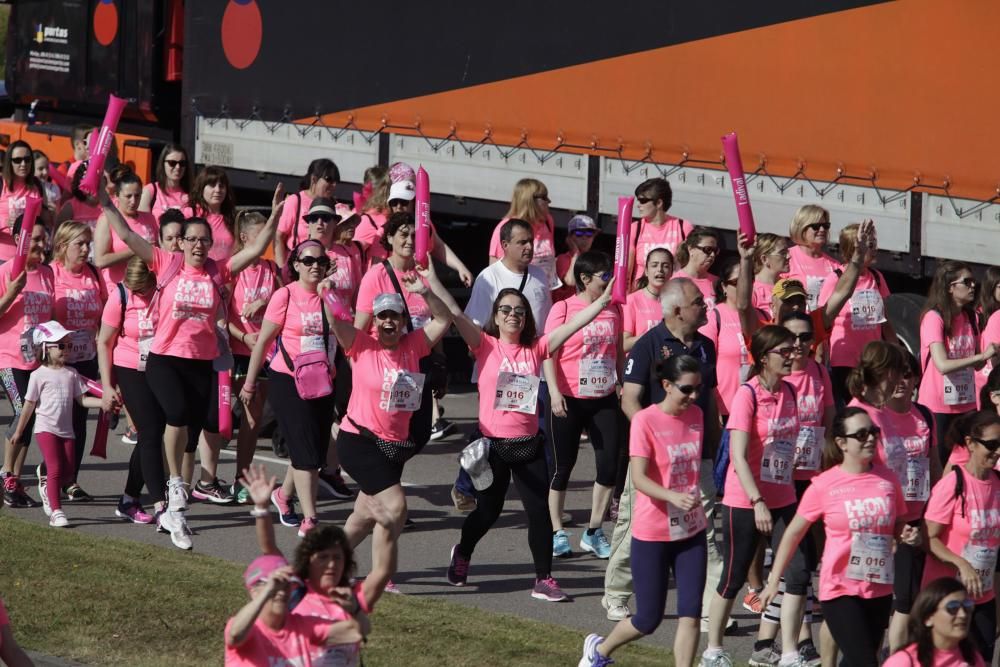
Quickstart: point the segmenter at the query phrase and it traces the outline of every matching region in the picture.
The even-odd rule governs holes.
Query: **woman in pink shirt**
[[[968,449],[969,458],[964,464],[954,467],[932,489],[924,516],[930,548],[923,579],[925,583],[944,576],[956,577],[962,581],[975,603],[971,622],[973,639],[986,664],[992,664],[996,635],[996,610],[994,580],[1000,543],[1000,477],[994,469],[1000,459],[1000,419],[995,409],[990,409],[963,416],[956,427],[966,433],[965,442],[957,445]]]
[[[660,292],[673,274],[674,258],[667,248],[656,248],[647,253],[643,272],[636,282],[636,290],[628,294],[625,306],[623,308],[623,350],[628,353],[640,337],[663,320],[663,312],[660,300]]]
[[[665,248],[673,255],[677,253],[680,246],[693,229],[692,223],[666,214],[672,203],[672,190],[668,181],[661,177],[647,179],[635,189],[636,204],[639,220],[631,223],[629,263],[630,284],[633,289],[639,289],[637,281],[643,274],[648,254],[654,249]]]
[[[158,220],[163,213],[171,209],[184,209],[187,205],[192,186],[191,168],[187,152],[180,144],[169,143],[161,151],[155,169],[155,180],[143,188],[138,211],[149,212]]]
[[[789,252],[787,240],[775,234],[762,233],[757,235],[753,259],[755,271],[755,279],[753,287],[752,306],[766,312],[770,310],[774,285],[780,276],[788,272],[789,266]]]
[[[977,286],[971,270],[964,262],[944,261],[937,267],[921,317],[920,330],[920,360],[923,371],[918,397],[919,402],[929,408],[934,414],[938,442],[946,443],[939,452],[944,462],[950,452],[944,437],[953,419],[957,416],[976,408],[976,393],[975,372],[996,356],[1000,346],[991,342],[980,352],[978,322],[974,307]]]
[[[389,195],[392,182],[389,171],[383,167],[374,166],[366,169],[363,178],[364,184],[359,205],[355,207],[361,218],[355,233],[355,239],[362,244],[366,251],[366,255],[378,250],[384,227],[391,211],[389,205]],[[405,207],[406,202],[398,200],[400,210]],[[409,174],[405,174],[403,178],[409,178]],[[369,261],[374,258],[368,257]],[[364,268],[368,268],[367,263]]]
[[[2,192],[0,192],[0,261],[6,261],[14,258],[16,246],[13,236],[13,226],[16,219],[24,212],[27,196],[31,195],[41,198],[45,202],[44,191],[41,183],[34,173],[34,158],[31,146],[26,141],[16,140],[8,146],[3,160],[2,175]]]
[[[610,544],[603,531],[602,523],[616,484],[623,419],[616,391],[623,375],[624,358],[621,308],[610,304],[586,327],[573,335],[545,364],[550,395],[549,436],[553,445],[554,470],[550,484],[549,505],[553,528],[553,553],[559,557],[569,557],[572,552],[562,519],[569,479],[579,454],[581,433],[586,429],[594,449],[596,474],[587,529],[580,539],[580,549],[593,553],[599,558],[609,558]],[[545,332],[551,333],[602,297],[611,278],[611,258],[603,252],[591,251],[577,258],[574,269],[578,292],[576,296],[554,304],[545,323]]]
[[[189,206],[184,209],[185,216],[204,219],[211,228],[213,242],[208,257],[218,262],[223,262],[233,255],[236,206],[235,199],[226,171],[218,166],[207,166],[196,176],[189,200]]]
[[[355,214],[344,220],[337,211],[335,202],[331,199],[316,198],[305,218],[308,224],[308,238],[322,243],[331,262],[331,271],[324,280],[322,287],[324,292],[329,290],[343,312],[354,315],[354,306],[364,271],[363,264],[363,252],[361,244],[353,241],[355,229],[361,219]]]
[[[919,593],[914,603],[913,620],[910,624],[908,635],[908,645],[894,653],[883,663],[883,667],[987,667],[969,636],[974,603],[962,583],[950,577],[942,577],[931,582]]]
[[[715,304],[715,296],[714,283],[717,278],[709,272],[721,249],[719,243],[719,237],[717,232],[709,228],[703,227],[695,227],[677,251],[676,256],[677,276],[691,279],[703,294],[708,308],[713,308]]]
[[[284,267],[290,250],[301,242],[309,238],[308,222],[306,216],[316,198],[333,199],[337,184],[340,180],[339,167],[329,158],[319,158],[310,162],[306,172],[300,182],[300,192],[290,195],[288,204],[283,211],[275,236],[275,261],[280,267]]]
[[[163,439],[169,472],[167,521],[171,526],[185,523],[183,511],[187,509],[187,496],[182,475],[182,464],[189,430],[197,432],[205,422],[209,405],[218,404],[211,392],[214,360],[220,353],[216,322],[220,315],[224,318],[222,289],[265,251],[273,236],[283,199],[283,189],[280,183],[275,192],[271,217],[257,239],[238,253],[219,263],[207,257],[213,244],[212,227],[202,218],[188,218],[182,227],[183,253],[168,252],[152,245],[129,227],[118,210],[104,201],[104,212],[113,230],[137,256],[144,260],[157,277],[156,307],[158,320],[147,360],[147,378],[158,403],[165,416],[165,429],[154,436]]]
[[[893,473],[874,460],[879,431],[862,408],[848,407],[835,418],[825,454],[832,466],[813,479],[776,550],[770,576],[761,597],[766,604],[776,597],[780,577],[793,559],[793,554],[813,523],[822,518],[826,537],[819,580],[819,597],[827,625],[844,658],[844,664],[861,667],[877,667],[882,638],[891,613],[893,572],[892,553],[895,541],[917,546],[920,542],[920,531],[904,523],[905,503],[901,489]],[[785,643],[780,665],[798,664],[798,652]]]
[[[984,349],[991,343],[1000,346],[1000,295],[1000,267],[992,266],[986,269],[983,282],[979,291],[977,307],[981,332],[980,341],[980,349]],[[994,367],[994,363],[990,359],[976,374],[976,380],[977,392],[982,388]],[[981,403],[979,407],[987,407]]]
[[[115,206],[118,212],[127,222],[129,228],[150,244],[155,243],[159,229],[158,223],[151,213],[139,211],[139,202],[142,190],[142,180],[126,166],[120,165],[112,174],[110,179],[114,186]],[[134,253],[114,231],[106,215],[101,215],[97,222],[94,238],[94,263],[100,270],[108,290],[123,279],[126,264]]]
[[[535,568],[535,586],[532,594],[537,600],[560,601],[566,597],[551,575],[552,555],[552,528],[548,505],[548,475],[538,417],[538,393],[543,360],[559,350],[570,337],[595,319],[611,303],[610,281],[600,296],[566,322],[538,338],[529,302],[518,289],[502,289],[494,301],[490,317],[481,329],[451,301],[457,327],[479,367],[479,429],[470,436],[470,443],[484,437],[490,441],[489,464],[493,472],[493,482],[477,494],[477,507],[463,522],[460,544],[453,546],[447,577],[451,585],[464,586],[475,547],[500,516],[512,475],[518,489],[528,521],[528,540]]]
[[[31,336],[32,327],[52,319],[54,304],[54,278],[52,269],[42,263],[48,243],[48,229],[40,221],[33,226],[24,270],[20,276],[12,276],[13,261],[0,265],[0,376],[14,415],[20,414],[31,371],[39,366]],[[20,508],[37,506],[36,502],[27,494],[19,479],[30,440],[8,441],[5,448],[3,466],[0,473],[3,483],[4,502],[7,506]],[[22,215],[13,224],[14,243],[20,238]],[[26,434],[32,426],[30,421],[25,428]]]
[[[733,305],[736,297],[736,287],[739,270],[739,262],[733,262],[724,266],[715,284],[716,306],[707,313],[707,323],[698,330],[715,344],[718,362],[716,368],[718,384],[717,393],[719,410],[724,419],[728,417],[730,406],[738,387],[746,381],[749,376],[751,365],[749,352],[743,332],[739,314]]]
[[[572,217],[567,224],[566,246],[569,250],[556,256],[556,273],[563,285],[557,289],[552,291],[551,296],[553,303],[573,296],[576,292],[575,280],[573,276],[573,265],[580,254],[590,251],[600,230],[594,220],[588,216],[580,214]]]
[[[58,226],[53,243],[54,255],[51,265],[54,275],[55,298],[54,319],[71,332],[65,357],[66,364],[79,372],[84,379],[99,380],[96,343],[103,308],[108,292],[95,267],[86,261],[90,251],[92,235],[90,228],[82,222],[68,221]],[[76,449],[74,475],[62,478],[65,483],[64,490],[71,500],[92,500],[77,481],[85,450],[89,409],[76,404],[73,408],[73,428]]]
[[[820,305],[819,296],[828,276],[841,265],[824,251],[829,239],[830,224],[828,211],[818,206],[809,204],[799,208],[795,214],[790,225],[790,238],[795,245],[789,249],[789,277],[794,277],[802,282],[807,292],[807,309],[810,313]]]
[[[677,629],[673,647],[675,664],[693,665],[699,638],[702,595],[706,577],[706,517],[701,501],[699,478],[703,434],[703,413],[695,403],[701,384],[700,362],[692,357],[680,354],[658,362],[656,372],[666,391],[663,401],[639,411],[632,419],[630,430],[630,467],[636,491],[632,518],[630,564],[636,595],[637,612],[632,618],[619,621],[607,638],[592,633],[586,638],[580,666],[593,667],[609,664],[605,659],[622,646],[654,632],[663,620],[667,597],[669,575],[672,570],[677,592]]]
[[[550,289],[556,289],[562,284],[556,272],[555,262],[554,221],[549,211],[550,200],[547,187],[538,179],[524,178],[516,183],[512,196],[509,210],[502,220],[496,225],[491,238],[489,250],[489,263],[493,264],[504,256],[500,240],[500,229],[508,219],[521,219],[531,224],[534,238],[533,245],[534,252],[531,263],[543,269],[548,279]]]

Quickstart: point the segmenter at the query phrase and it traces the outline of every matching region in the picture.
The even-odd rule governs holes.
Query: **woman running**
[[[235,243],[235,221],[236,207],[235,198],[226,172],[223,168],[215,166],[207,166],[195,177],[188,205],[182,210],[188,219],[197,218],[206,221],[211,231],[212,242],[207,256],[217,262],[224,262],[232,256]]]
[[[663,620],[671,570],[677,591],[677,625],[673,648],[675,665],[693,666],[699,638],[702,596],[706,575],[706,516],[700,500],[699,475],[703,433],[703,413],[694,403],[701,386],[700,362],[692,357],[680,354],[658,362],[656,371],[666,393],[662,403],[649,406],[633,416],[630,429],[630,455],[631,477],[637,492],[633,511],[630,565],[634,583],[637,612],[632,618],[620,620],[606,639],[591,633],[585,640],[579,667],[601,667],[610,664],[609,656],[621,646],[653,633]]]
[[[801,207],[797,210],[790,225],[790,238],[794,244],[789,250],[789,276],[803,282],[807,293],[807,312],[817,309],[820,303],[819,296],[827,278],[840,264],[832,257],[825,252],[831,226],[828,211],[818,206],[810,204]]]
[[[528,222],[532,227],[534,252],[531,263],[543,269],[549,282],[550,289],[557,289],[561,284],[556,271],[555,262],[554,221],[549,210],[550,200],[547,187],[540,181],[530,178],[518,180],[514,188],[509,209],[503,219],[496,225],[491,238],[489,252],[489,263],[492,264],[502,258],[504,253],[500,240],[500,229],[507,220],[518,219]]]
[[[159,232],[159,224],[151,213],[139,211],[139,205],[142,189],[142,180],[126,166],[122,165],[112,173],[110,180],[114,187],[116,210],[126,221],[129,228],[148,243],[155,243]],[[106,214],[99,217],[94,235],[94,263],[100,269],[108,292],[123,279],[126,265],[134,253],[114,231]]]
[[[753,307],[767,311],[771,304],[774,285],[780,276],[788,272],[789,266],[789,254],[788,243],[786,239],[775,234],[767,233],[757,234],[757,239],[753,257],[755,274],[752,303]]]
[[[636,281],[636,290],[630,293],[623,309],[623,350],[628,353],[640,337],[663,320],[663,314],[660,298],[661,291],[673,274],[674,258],[667,248],[655,248],[647,253],[643,272]]]
[[[275,237],[275,260],[280,267],[284,267],[290,250],[309,237],[309,233],[307,216],[316,198],[333,199],[337,184],[340,180],[340,173],[336,164],[328,158],[319,158],[311,161],[300,183],[300,191],[290,196],[288,204],[283,211]]]
[[[43,186],[34,173],[34,158],[31,146],[26,141],[16,140],[6,147],[6,152],[3,158],[2,175],[2,192],[0,192],[0,261],[8,261],[14,257],[16,246],[13,229],[16,219],[24,212],[27,196],[36,196],[45,201]]]
[[[677,250],[676,259],[677,273],[679,277],[685,277],[691,279],[703,294],[708,308],[713,308],[715,304],[715,296],[714,283],[717,278],[709,272],[721,249],[719,237],[717,232],[707,227],[695,227]]]
[[[634,289],[639,290],[637,283],[642,274],[650,251],[660,248],[668,250],[672,256],[677,253],[681,244],[694,228],[690,222],[667,214],[672,204],[672,190],[668,181],[661,177],[647,179],[635,188],[636,203],[639,220],[631,223],[629,263],[630,284]]]
[[[155,180],[143,188],[138,211],[150,212],[157,221],[168,210],[175,209],[180,210],[187,207],[192,186],[191,169],[186,149],[179,144],[169,143],[161,150],[155,169]]]
[[[969,636],[972,615],[975,604],[961,582],[949,577],[942,577],[931,582],[921,590],[914,601],[912,618],[909,624],[907,641],[908,645],[894,653],[883,663],[883,667],[932,667],[948,665],[966,665],[972,667],[987,667]]]

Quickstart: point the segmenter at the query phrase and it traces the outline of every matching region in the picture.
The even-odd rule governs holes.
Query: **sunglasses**
[[[863,428],[853,433],[847,433],[842,437],[855,439],[861,442],[867,441],[870,437],[877,438],[880,436],[881,432],[880,428],[874,425],[869,428]]]
[[[827,231],[831,228],[831,223],[827,222],[822,222],[818,223],[814,223],[806,226],[806,228],[815,232],[822,231]]]
[[[581,237],[592,237],[596,234],[596,230],[588,230],[575,230],[572,232],[574,236]]]
[[[639,204],[646,204],[654,200],[651,200],[653,199],[646,197],[638,196],[637,195],[636,200]]]
[[[804,332],[799,334],[792,334],[795,340],[800,343],[807,343],[812,341],[814,337],[814,332]]]
[[[201,245],[207,247],[213,245],[213,240],[208,237],[184,237],[184,241],[192,245]]]
[[[67,346],[65,343],[61,342],[53,343],[47,342],[45,345],[49,348],[57,348],[60,350],[65,350]]]
[[[970,289],[975,287],[977,283],[974,279],[970,278],[964,278],[964,279],[953,281],[952,280],[951,285],[956,285],[961,284]]]
[[[395,199],[388,202],[388,206],[391,208],[404,208],[408,206],[409,202],[405,200]]]
[[[310,256],[306,256],[297,258],[298,262],[307,267],[311,267],[314,265],[318,265],[322,268],[330,267],[330,258],[325,256],[316,257]]]
[[[612,276],[611,271],[606,271],[602,273],[594,273],[590,275],[593,277],[599,277],[602,281],[606,282],[610,280]]]
[[[770,350],[766,353],[770,354],[772,353],[777,354],[783,358],[786,359],[790,358],[795,352],[795,347],[784,347]]]
[[[967,598],[963,600],[950,600],[944,604],[943,609],[945,611],[951,616],[956,616],[960,609],[964,610],[967,614],[971,613],[975,606],[975,602],[972,600]]]
[[[307,222],[311,224],[321,222],[325,224],[329,224],[331,222],[335,220],[335,216],[328,214],[312,214],[314,215],[305,216],[304,218]]]
[[[24,164],[29,162],[33,159],[29,156],[23,157],[14,157],[10,158],[11,163],[18,165]]]
[[[383,320],[399,318],[400,314],[390,310],[386,310],[378,313],[374,316],[378,319]]]
[[[526,314],[526,310],[524,307],[520,306],[513,307],[509,305],[502,305],[497,307],[497,312],[502,314],[506,317],[513,313],[516,317],[523,318]]]
[[[671,382],[671,384],[679,390],[684,396],[689,396],[696,392],[700,390],[701,386],[700,384],[696,385],[682,385]]]
[[[974,441],[978,442],[986,448],[991,452],[994,452],[1000,449],[1000,439],[987,440],[979,439],[981,438],[971,437]]]
[[[170,168],[184,167],[186,168],[188,164],[187,160],[172,160],[168,159],[163,162]]]
[[[707,255],[713,255],[718,254],[719,248],[715,246],[693,246],[694,248],[699,250],[703,253]]]

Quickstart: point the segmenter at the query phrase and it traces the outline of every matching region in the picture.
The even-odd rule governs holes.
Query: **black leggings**
[[[892,595],[868,599],[854,596],[843,596],[821,602],[822,610],[832,636],[842,655],[842,664],[854,667],[878,667],[878,653],[892,610]]]
[[[5,368],[0,370],[0,374],[8,400],[14,413],[13,418],[7,432],[8,437],[12,435],[17,425],[18,420],[23,408],[23,398],[26,393],[31,371],[15,368]],[[28,421],[22,434],[22,440],[18,444],[26,447],[30,444],[35,418],[33,413]]]
[[[213,372],[211,360],[190,359],[150,353],[147,360],[146,375],[149,386],[165,417],[165,424],[174,427],[187,427],[194,430],[200,430],[205,422],[211,401],[216,398],[211,396],[211,383]]]
[[[464,520],[458,552],[470,559],[477,544],[494,524],[502,512],[512,475],[528,519],[528,541],[534,563],[536,578],[542,579],[551,575],[552,553],[552,526],[547,503],[548,491],[548,473],[541,446],[534,459],[525,463],[510,465],[500,460],[495,451],[491,451],[489,459],[494,475],[493,484],[485,490],[477,492],[477,508]]]
[[[987,665],[992,665],[996,640],[995,636],[996,632],[997,618],[996,603],[994,599],[975,606],[969,629],[969,634]]]
[[[137,431],[137,444],[133,451],[125,493],[133,497],[139,497],[144,479],[150,497],[153,502],[165,501],[166,477],[164,467],[162,437],[166,424],[164,414],[147,381],[146,373],[114,365],[114,371],[123,400]],[[133,463],[137,457],[141,474],[137,475],[133,472]]]
[[[72,408],[72,420],[75,443],[75,468],[74,476],[70,479],[65,480],[67,486],[77,481],[85,452],[87,437],[87,425],[90,409],[85,407],[74,401]],[[100,381],[99,369],[97,359],[93,359],[79,362],[68,365],[76,369],[83,378]]]
[[[596,468],[596,483],[602,486],[615,486],[618,464],[619,438],[622,416],[616,396],[614,393],[601,398],[576,398],[564,395],[566,406],[566,417],[555,416],[550,409],[548,419],[550,435],[553,449],[555,470],[550,483],[551,490],[565,491],[578,456],[582,431],[586,428],[595,452]]]
[[[933,412],[933,417],[935,425],[935,432],[938,444],[937,447],[942,466],[946,465],[951,453],[954,443],[948,441],[947,434],[951,424],[956,418],[960,417],[964,413],[941,413]]]
[[[716,591],[725,599],[734,599],[745,583],[759,541],[767,537],[757,529],[753,509],[731,507],[722,503],[723,569]],[[807,532],[794,553],[785,571],[785,593],[792,595],[805,595],[815,561],[814,547],[811,536]],[[771,538],[772,548],[776,554],[783,534],[796,512],[796,503],[782,508],[771,508],[773,527]]]

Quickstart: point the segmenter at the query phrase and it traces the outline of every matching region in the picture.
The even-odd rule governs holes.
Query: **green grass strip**
[[[207,556],[51,528],[0,515],[0,591],[11,614],[15,635],[24,648],[93,665],[141,667],[222,664],[224,628],[226,621],[248,598],[242,583],[243,565]],[[373,617],[373,632],[363,653],[366,667],[421,666],[480,667],[487,665],[568,665],[577,663],[584,633],[562,627],[434,599],[387,595],[382,598]],[[618,664],[642,666],[674,665],[668,652],[647,646],[631,646],[615,655]],[[599,618],[594,626],[607,627]]]

